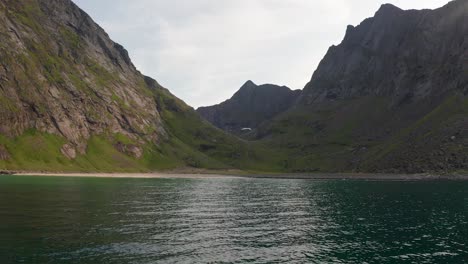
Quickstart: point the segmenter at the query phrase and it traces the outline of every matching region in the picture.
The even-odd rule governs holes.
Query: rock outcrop
[[[0,160],[4,160],[2,161],[9,160],[10,158],[10,157],[9,153],[5,147],[6,146],[0,145]]]
[[[197,112],[208,121],[217,127],[223,130],[237,135],[241,135],[254,129],[263,122],[273,119],[274,117],[290,108],[296,101],[300,94],[300,90],[293,91],[287,87],[268,84],[258,86],[251,81],[247,81],[231,98],[224,102],[217,105],[197,108]]]

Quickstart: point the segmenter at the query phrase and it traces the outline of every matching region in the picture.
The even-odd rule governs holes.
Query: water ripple
[[[468,259],[468,182],[392,182],[235,179],[191,179],[168,180],[140,179],[49,179],[33,184],[29,178],[13,179],[0,178],[0,263],[7,263],[208,263],[462,263]]]

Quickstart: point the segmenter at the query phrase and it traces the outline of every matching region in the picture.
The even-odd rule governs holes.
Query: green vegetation
[[[169,156],[164,153],[149,147],[146,148],[144,156],[140,159],[136,159],[118,151],[113,144],[118,141],[128,145],[134,142],[122,134],[116,134],[114,140],[108,138],[104,136],[93,136],[88,142],[86,153],[83,155],[79,155],[75,160],[70,160],[63,155],[60,150],[66,142],[62,137],[45,133],[38,132],[34,130],[29,130],[18,137],[10,138],[0,135],[0,145],[4,146],[10,155],[10,159],[6,161],[0,160],[0,169],[17,170],[46,171],[77,171],[130,172],[142,172],[159,169],[172,169],[183,165],[183,163],[176,161],[175,156]]]
[[[426,147],[428,151],[440,150],[441,145],[433,146],[431,142],[448,141],[452,134],[446,128],[456,127],[454,122],[461,119],[468,114],[468,109],[467,105],[468,99],[464,99],[462,95],[457,94],[447,98],[436,108],[409,126],[400,130],[397,134],[383,142],[379,145],[373,148],[366,156],[364,166],[371,166],[383,160],[390,155],[396,153],[404,153],[408,147],[408,142],[412,142],[413,147],[417,146]],[[449,150],[452,153],[465,153],[466,149],[460,144],[454,144],[446,143],[446,147],[445,151]],[[415,164],[419,162],[423,163],[427,161],[413,160]]]
[[[81,38],[76,33],[69,29],[64,27],[63,26],[60,30],[61,35],[63,40],[66,42],[67,46],[71,47],[72,50],[76,52],[77,51],[79,51],[82,44]]]
[[[32,130],[29,130],[20,136],[13,139],[0,135],[0,144],[6,147],[11,157],[11,160],[5,161],[0,161],[0,167],[8,169],[41,170],[46,170],[49,168],[53,168],[60,171],[65,165],[67,161],[65,157],[60,152],[60,148],[65,142],[64,140],[57,136],[46,134],[42,134]]]
[[[86,68],[88,70],[93,74],[95,78],[96,84],[99,87],[107,87],[113,82],[117,82],[121,79],[120,78],[117,74],[112,73],[107,70],[102,66],[100,64],[93,60],[88,58],[85,62]]]
[[[17,11],[11,14],[21,23],[25,26],[37,32],[42,32],[42,28],[38,22],[44,15],[40,9],[39,5],[38,5],[37,1],[33,0],[25,0],[21,1],[14,1],[7,4],[12,5],[18,6],[15,8],[10,9]]]
[[[1,93],[2,91],[0,90],[0,113],[14,113],[18,112],[19,109],[18,108],[12,101],[2,94]]]

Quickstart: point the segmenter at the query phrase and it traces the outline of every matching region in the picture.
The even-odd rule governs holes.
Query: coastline
[[[196,174],[174,173],[165,173],[161,172],[147,173],[47,173],[39,172],[41,173],[31,172],[20,172],[9,174],[15,176],[22,176],[45,177],[72,177],[95,178],[115,178],[154,179],[188,179],[195,178],[204,179],[215,178],[219,178],[238,177],[234,175],[208,174]]]
[[[468,180],[468,175],[462,174],[400,174],[344,173],[321,173],[299,174],[289,173],[279,174],[267,173],[259,174],[240,171],[220,171],[190,170],[188,171],[137,173],[82,173],[54,172],[18,172],[0,173],[5,175],[22,176],[49,177],[76,177],[99,178],[113,178],[158,179],[205,179],[228,178],[285,179],[320,180],[376,180],[389,181],[393,180],[398,181],[451,180]]]

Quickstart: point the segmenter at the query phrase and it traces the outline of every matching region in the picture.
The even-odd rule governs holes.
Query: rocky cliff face
[[[291,149],[291,159],[287,161],[287,167],[301,171],[346,170],[392,172],[420,172],[468,170],[468,1],[456,0],[437,10],[403,10],[391,5],[383,5],[373,17],[365,20],[357,27],[349,26],[343,41],[340,45],[331,47],[308,83],[294,109],[280,119],[258,128],[257,138],[272,138],[272,143],[283,149]]]
[[[405,11],[389,4],[383,5],[377,12],[373,18],[366,19],[358,27],[349,26],[344,39],[340,45],[331,47],[315,73],[311,81],[305,89],[303,100],[309,104],[338,99],[348,99],[366,95],[379,96],[391,96],[394,104],[399,104],[437,98],[455,90],[467,94],[468,72],[467,58],[468,54],[468,2],[463,0],[456,0],[437,10],[413,10]]]
[[[108,35],[86,14],[69,0],[26,0],[22,1],[0,1],[0,33],[2,40],[0,44],[0,101],[0,133],[11,137],[20,135],[26,130],[31,129],[63,136],[67,141],[61,151],[70,158],[75,158],[77,154],[85,154],[87,142],[93,134],[120,133],[142,143],[147,141],[156,143],[165,133],[155,102],[151,97],[143,77],[132,64],[126,51],[123,47],[109,39]],[[142,151],[136,147],[130,152],[139,158]]]
[[[277,115],[285,111],[293,105],[300,94],[300,90],[294,91],[284,86],[279,86],[268,84],[258,86],[251,81],[247,81],[229,100],[217,105],[206,107],[201,107],[197,109],[198,113],[215,126],[225,131],[238,135],[243,134],[242,128],[249,128],[254,129],[260,124],[275,117]]]

